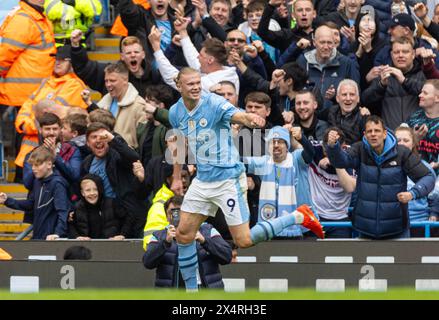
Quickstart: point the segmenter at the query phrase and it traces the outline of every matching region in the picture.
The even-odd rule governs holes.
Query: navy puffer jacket
[[[353,211],[352,218],[353,227],[362,234],[374,238],[382,238],[396,236],[409,228],[408,206],[399,202],[396,195],[401,192],[410,191],[415,199],[426,196],[434,189],[435,178],[433,173],[422,163],[420,158],[404,146],[397,145],[396,139],[388,129],[383,153],[379,157],[374,153],[366,139],[353,145],[347,152],[343,152],[338,143],[333,147],[327,147],[328,156],[332,165],[338,168],[355,168],[358,174],[356,190],[358,199]],[[416,183],[411,190],[407,190],[407,175]]]

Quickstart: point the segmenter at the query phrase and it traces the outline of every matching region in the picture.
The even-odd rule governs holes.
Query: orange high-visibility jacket
[[[128,31],[127,29],[122,22],[120,15],[119,14],[116,18],[110,31],[111,34],[124,37],[128,36]],[[146,10],[150,9],[150,5],[148,1],[149,0],[133,0],[133,4],[140,5]]]
[[[55,59],[49,55],[56,53],[55,43],[52,25],[45,15],[40,13],[23,1],[21,1],[18,8],[9,14],[0,28],[0,105],[16,106],[20,107],[39,86],[42,80],[50,76],[53,70]]]
[[[73,73],[69,73],[61,77],[57,77],[53,76],[43,81],[40,86],[23,105],[18,112],[15,124],[17,132],[25,134],[20,150],[15,162],[19,166],[23,167],[24,157],[38,145],[38,130],[35,117],[33,110],[33,106],[39,101],[43,99],[47,99],[55,101],[57,104],[66,106],[79,107],[85,109],[88,107],[81,97],[81,93],[86,87],[82,80]]]

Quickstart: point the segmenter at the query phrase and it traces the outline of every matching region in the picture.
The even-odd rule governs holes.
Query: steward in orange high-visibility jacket
[[[30,5],[27,1],[24,0],[19,2],[19,7],[10,13],[0,28],[0,105],[14,106],[20,107],[39,86],[42,80],[50,76],[52,72],[55,61],[54,57],[49,56],[56,52],[55,43],[52,26],[50,22],[43,13],[43,7],[34,4]]]
[[[46,99],[54,101],[56,104],[65,106],[78,107],[85,109],[88,107],[81,97],[81,93],[87,86],[74,74],[71,62],[70,50],[70,46],[59,47],[56,56],[56,61],[53,74],[50,78],[43,80],[40,86],[24,104],[19,111],[15,122],[15,126],[18,133],[23,133],[24,135],[19,153],[15,161],[16,165],[23,167],[23,163],[26,155],[39,145],[38,136],[38,131],[33,106],[41,100]]]

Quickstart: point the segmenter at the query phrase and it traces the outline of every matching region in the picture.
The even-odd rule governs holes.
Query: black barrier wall
[[[435,240],[367,241],[270,241],[249,249],[239,250],[237,262],[220,268],[228,291],[244,291],[250,288],[257,288],[261,290],[286,291],[290,288],[306,287],[321,290],[335,291],[350,287],[355,288],[365,287],[381,291],[393,287],[404,287],[428,290],[439,290],[439,242]],[[145,269],[141,261],[143,251],[141,241],[60,241],[50,242],[42,241],[20,242],[0,242],[0,246],[11,254],[15,260],[9,261],[0,261],[0,288],[9,288],[12,276],[29,276],[38,277],[40,289],[51,288],[72,289],[91,288],[149,288],[154,286],[155,271]],[[92,251],[93,257],[92,261],[61,261],[62,257],[66,249],[73,245],[84,245]],[[28,255],[56,255],[56,261],[28,261]]]

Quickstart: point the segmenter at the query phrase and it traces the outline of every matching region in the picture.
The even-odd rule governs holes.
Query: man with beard
[[[144,96],[146,86],[162,82],[159,72],[152,68],[150,59],[145,59],[146,55],[139,38],[130,36],[123,39],[121,43],[121,51],[120,55],[121,61],[125,63],[129,71],[129,82],[134,86],[141,96]],[[89,60],[86,49],[80,44],[82,33],[80,30],[74,30],[71,35],[72,57],[72,64],[75,72],[90,88],[99,92],[103,95],[107,93],[104,77],[107,64]]]
[[[236,29],[229,32],[228,33],[224,44],[228,54],[227,61],[228,65],[235,66],[237,57],[241,57],[244,64],[258,74],[264,79],[267,79],[267,70],[271,70],[274,69],[274,64],[267,53],[265,52],[261,42],[262,51],[259,52],[255,45],[248,45],[246,35],[241,31]],[[239,105],[240,107],[244,107],[244,99],[250,92],[255,91],[254,88],[247,86],[245,81],[243,80],[243,76],[239,69],[236,69],[240,80]]]
[[[316,98],[313,92],[308,90],[304,90],[297,93],[295,99],[295,108],[297,116],[295,120],[295,124],[301,127],[304,135],[311,141],[322,141],[325,131],[329,126],[327,122],[317,118],[316,112],[318,105]]]
[[[245,157],[244,161],[247,165],[249,174],[258,178],[260,182],[260,186],[258,212],[256,220],[259,222],[266,221],[271,221],[276,218],[284,216],[293,211],[301,205],[305,204],[312,207],[307,174],[308,170],[308,165],[312,160],[314,155],[314,151],[313,147],[307,138],[301,134],[301,128],[292,128],[288,129],[280,126],[275,126],[268,133],[266,137],[268,144],[268,150],[267,154],[261,156]],[[305,231],[300,225],[292,225],[276,234],[276,238],[297,239],[303,239],[303,234]],[[288,152],[293,145],[296,147],[294,152]],[[299,142],[304,148],[297,148]],[[290,132],[293,139],[290,139]],[[248,184],[250,189],[251,183]]]
[[[55,170],[57,172],[72,185],[76,184],[80,178],[80,170],[82,159],[81,154],[79,149],[69,144],[61,143],[61,129],[62,123],[59,117],[52,113],[44,113],[38,120],[40,128],[40,144],[46,147],[53,154]],[[23,174],[23,185],[29,190],[31,189],[35,178],[32,172],[32,165],[27,161],[32,153],[31,151],[26,157],[24,161]]]

